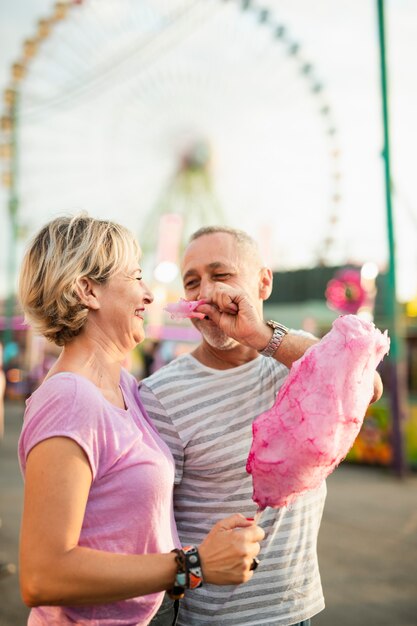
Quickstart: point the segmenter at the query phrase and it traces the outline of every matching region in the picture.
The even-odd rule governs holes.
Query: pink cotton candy
[[[364,321],[354,315],[346,315],[336,319],[329,333],[317,344],[308,349],[302,358],[293,364],[287,379],[279,392],[272,408],[258,416],[253,424],[253,440],[246,467],[253,480],[253,499],[261,510],[267,506],[278,507],[290,505],[301,493],[318,487],[322,482],[346,456],[360,430],[367,408],[373,396],[374,376],[377,365],[389,350],[389,340],[386,330],[383,335],[372,323]]]
[[[207,300],[203,299],[195,301],[188,301],[182,298],[178,302],[167,305],[164,310],[170,313],[172,319],[177,319],[194,318],[203,319],[205,315],[194,310],[202,304],[206,304]]]

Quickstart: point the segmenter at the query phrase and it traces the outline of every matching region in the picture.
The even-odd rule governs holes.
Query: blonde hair
[[[24,257],[20,272],[19,285],[19,296],[26,318],[35,330],[59,346],[65,345],[80,333],[87,319],[88,308],[81,303],[76,292],[76,281],[82,277],[88,277],[98,283],[106,283],[113,274],[127,267],[132,258],[139,259],[140,249],[132,233],[122,226],[113,222],[95,219],[83,213],[72,217],[59,217],[46,224],[33,239]]]

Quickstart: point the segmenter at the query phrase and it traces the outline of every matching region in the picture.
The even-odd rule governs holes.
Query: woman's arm
[[[92,479],[90,467],[84,452],[73,440],[63,437],[56,437],[43,441],[32,449],[28,456],[26,468],[25,495],[20,552],[21,590],[24,601],[28,606],[97,604],[111,602],[172,588],[177,570],[174,554],[126,555],[100,551],[78,546],[79,538]],[[260,551],[258,542],[263,536],[263,530],[237,515],[217,524],[202,544],[200,553],[205,581],[220,584],[236,584],[248,580],[254,574],[248,569],[253,558]],[[238,533],[231,530],[237,526],[242,527]]]

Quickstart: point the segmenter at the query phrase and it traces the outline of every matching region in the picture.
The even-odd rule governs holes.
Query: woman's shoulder
[[[67,437],[74,440],[85,452],[93,469],[93,477],[97,468],[98,451],[102,448],[103,430],[98,424],[102,425],[105,412],[102,408],[104,404],[104,398],[92,382],[82,376],[69,372],[58,372],[46,379],[27,401],[22,430],[19,442],[19,458],[24,469],[28,453],[35,445],[46,439],[53,437]]]
[[[26,401],[25,421],[38,418],[45,419],[46,414],[50,419],[63,421],[67,423],[85,419],[88,415],[90,419],[98,420],[105,412],[106,404],[105,398],[93,382],[81,375],[71,372],[58,372],[47,378],[43,382]]]
[[[39,401],[44,402],[46,398],[50,402],[54,401],[59,403],[80,401],[89,399],[91,402],[92,394],[95,395],[100,392],[90,380],[83,376],[72,372],[62,371],[53,374],[45,379],[30,397],[28,403],[35,401]]]

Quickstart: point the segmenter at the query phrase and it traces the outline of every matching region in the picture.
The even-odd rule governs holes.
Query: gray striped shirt
[[[173,454],[176,464],[176,484],[174,497],[175,515],[182,544],[199,544],[216,521],[237,511],[248,517],[254,517],[256,506],[252,500],[252,481],[245,468],[252,437],[252,423],[255,417],[272,406],[278,391],[288,373],[288,369],[273,359],[260,356],[249,363],[227,370],[212,369],[201,364],[192,356],[186,353],[144,380],[140,387],[142,399],[147,410]],[[253,578],[242,586],[218,586],[206,584],[198,590],[188,591],[181,604],[178,625],[288,626],[313,616],[324,608],[324,603],[317,559],[316,543],[326,492],[325,483],[320,488],[301,497],[289,508],[268,509],[263,513],[260,524],[266,532],[259,557],[261,562]]]

